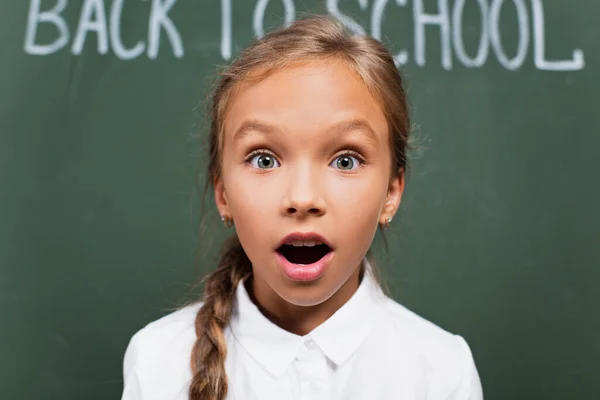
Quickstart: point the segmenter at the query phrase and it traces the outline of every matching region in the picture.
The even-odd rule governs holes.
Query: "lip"
[[[276,250],[282,246],[290,241],[297,240],[314,240],[322,243],[327,245],[333,252],[334,248],[328,240],[321,235],[317,233],[313,232],[295,232],[287,235],[280,241],[276,247]]]
[[[322,276],[334,257],[334,252],[331,251],[316,262],[311,264],[295,264],[288,261],[282,254],[275,252],[276,257],[282,271],[288,278],[294,281],[307,282],[316,280]]]
[[[294,281],[307,282],[316,280],[322,276],[334,257],[334,249],[330,242],[321,235],[314,232],[295,232],[285,236],[279,243],[275,250],[275,255],[278,263],[284,275]],[[315,240],[328,246],[330,251],[319,260],[311,264],[294,264],[289,261],[277,250],[285,244],[294,240]]]

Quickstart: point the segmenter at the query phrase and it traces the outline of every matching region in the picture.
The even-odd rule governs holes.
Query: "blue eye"
[[[346,170],[354,170],[360,167],[362,162],[355,156],[348,154],[342,154],[335,159],[330,165],[337,169]]]
[[[259,169],[267,169],[276,168],[280,166],[278,161],[275,158],[275,157],[268,153],[257,153],[250,156],[248,161],[252,167]]]

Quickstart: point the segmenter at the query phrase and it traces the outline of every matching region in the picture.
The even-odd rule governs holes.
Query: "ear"
[[[225,191],[225,187],[222,178],[217,178],[213,183],[215,203],[217,207],[218,211],[221,216],[230,216],[229,206],[228,204],[227,195]]]
[[[387,218],[393,218],[397,211],[399,207],[401,201],[405,186],[405,176],[404,171],[401,167],[397,175],[392,178],[389,185],[388,191],[384,205],[379,220],[379,224],[385,224]]]

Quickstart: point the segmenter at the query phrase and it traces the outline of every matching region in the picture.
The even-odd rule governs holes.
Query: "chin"
[[[320,305],[330,299],[335,292],[335,287],[331,287],[332,285],[328,284],[325,275],[318,280],[309,282],[297,282],[284,278],[287,282],[275,290],[280,297],[287,302],[296,306],[307,307]]]

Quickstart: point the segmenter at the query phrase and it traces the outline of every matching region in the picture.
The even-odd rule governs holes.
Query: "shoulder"
[[[191,351],[196,339],[195,328],[195,317],[202,303],[196,303],[182,308],[148,324],[135,333],[130,340],[123,359],[124,392],[123,399],[146,399],[142,392],[149,391],[157,392],[184,388],[188,380]],[[155,377],[160,377],[161,387],[155,387]]]
[[[393,330],[403,335],[405,340],[409,340],[411,344],[424,351],[428,348],[435,348],[437,352],[452,352],[456,350],[457,340],[457,336],[414,312],[403,305],[390,298],[386,298],[383,304],[385,323]]]
[[[139,353],[142,349],[144,354],[135,354],[141,356],[147,357],[158,356],[163,352],[183,341],[192,337],[195,339],[195,330],[194,326],[196,315],[202,304],[197,303],[190,305],[164,316],[161,318],[149,323],[134,334],[129,343],[126,353]]]
[[[471,350],[466,340],[461,336],[448,331],[414,312],[390,298],[386,298],[383,304],[383,324],[388,328],[382,330],[391,336],[386,339],[390,345],[390,349],[393,356],[405,355],[409,354],[416,365],[420,366],[421,372],[427,384],[428,390],[435,396],[448,396],[452,392],[452,396],[443,398],[482,400],[481,385]]]

